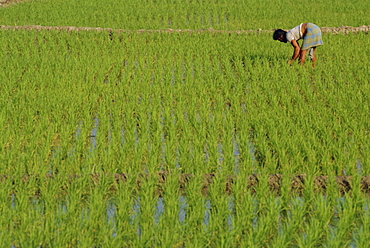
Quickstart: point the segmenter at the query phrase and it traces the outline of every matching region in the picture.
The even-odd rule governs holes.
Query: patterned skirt
[[[301,49],[301,50],[305,50],[316,47],[322,45],[323,45],[322,37],[320,28],[316,25],[311,23],[308,23],[306,27],[306,34],[303,39],[303,43]]]

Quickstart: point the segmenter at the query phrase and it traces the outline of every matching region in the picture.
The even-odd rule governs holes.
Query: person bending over
[[[285,43],[290,42],[294,48],[294,52],[291,60],[286,61],[291,65],[298,57],[299,61],[299,64],[303,65],[304,64],[307,51],[309,50],[309,56],[312,62],[312,66],[315,67],[316,61],[316,47],[323,45],[322,37],[320,28],[316,25],[312,23],[302,23],[297,26],[287,31],[280,29],[275,30],[273,35],[273,39]],[[299,39],[303,39],[301,48],[298,43]]]

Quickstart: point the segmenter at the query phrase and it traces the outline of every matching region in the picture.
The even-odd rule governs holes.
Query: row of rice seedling
[[[368,1],[349,2],[344,0],[328,1],[318,0],[311,2],[300,0],[293,2],[285,0],[275,1],[270,0],[256,1],[236,0],[232,2],[223,0],[205,1],[190,1],[186,0],[168,1],[149,1],[145,0],[125,1],[72,0],[67,2],[60,0],[51,1],[27,1],[0,9],[0,24],[5,25],[30,25],[96,27],[119,28],[131,30],[146,29],[162,29],[166,28],[185,29],[191,29],[210,28],[226,30],[265,29],[271,29],[279,27],[287,28],[294,27],[298,23],[306,21],[313,22],[321,26],[335,27],[344,25],[357,26],[368,24],[367,11],[370,7]],[[304,18],[300,15],[291,16],[292,9],[297,13],[304,13]]]
[[[232,195],[221,194],[224,178],[217,177],[206,195],[202,194],[202,178],[196,177],[189,181],[185,196],[179,196],[176,177],[172,176],[167,178],[162,195],[159,199],[154,190],[157,179],[149,176],[138,187],[135,180],[130,180],[117,182],[111,177],[102,176],[97,180],[90,181],[90,177],[83,176],[66,180],[65,176],[57,175],[53,179],[30,177],[26,180],[16,180],[12,183],[8,180],[1,182],[1,237],[0,241],[3,246],[71,247],[82,246],[181,246],[226,246],[230,247],[251,246],[297,246],[301,247],[314,246],[348,246],[365,247],[369,241],[369,198],[363,198],[357,188],[351,197],[339,197],[335,184],[330,184],[328,188],[329,194],[325,197],[307,188],[303,198],[290,193],[289,187],[284,187],[279,198],[274,194],[266,194],[267,186],[264,180],[256,189],[256,194],[252,195],[245,187],[243,180],[236,181]]]
[[[368,89],[368,59],[362,53],[368,54],[368,34],[338,35],[324,35],[327,49],[320,49],[318,66],[314,71],[310,65],[289,67],[285,62],[291,50],[273,42],[269,34],[246,35],[206,33],[127,33],[85,32],[0,30],[2,68],[0,75],[2,81],[0,99],[0,125],[2,136],[0,140],[1,208],[1,241],[3,246],[159,246],[314,246],[318,245],[339,246],[367,244],[369,223],[368,202],[360,188],[360,175],[368,174],[369,155]],[[332,177],[343,174],[354,176],[353,188],[348,197],[341,198]],[[307,173],[307,184],[301,196],[290,191],[289,174]],[[285,175],[279,195],[270,193],[267,176],[276,173]],[[330,175],[331,181],[324,195],[314,190],[313,175]],[[260,183],[252,190],[246,187],[247,174],[261,174]],[[184,173],[192,174],[184,189],[180,188],[178,177]],[[225,193],[226,177],[237,175],[231,191]],[[204,193],[205,173],[215,173],[212,183]],[[166,172],[166,179],[159,190],[157,172]],[[126,180],[114,180],[115,172],[129,175]],[[350,47],[342,47],[347,43],[355,44]]]

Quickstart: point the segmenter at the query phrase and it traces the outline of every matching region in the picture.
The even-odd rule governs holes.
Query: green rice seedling
[[[233,213],[232,226],[235,233],[234,243],[236,247],[247,240],[250,233],[251,234],[256,226],[257,220],[258,220],[257,213],[257,197],[253,196],[251,191],[247,189],[246,185],[247,183],[247,176],[239,174],[236,179],[234,184],[232,186],[232,191],[234,208]]]
[[[328,245],[338,245],[342,246],[342,245],[346,246],[350,244],[354,222],[353,222],[356,212],[352,210],[353,204],[352,199],[339,198],[336,205],[334,210],[335,212],[335,216],[333,219],[333,224],[329,230],[328,241],[327,240]],[[334,238],[334,236],[340,238]]]
[[[82,220],[80,233],[84,235],[78,237],[79,242],[84,243],[90,245],[100,245],[107,241],[113,239],[113,231],[109,225],[108,226],[107,209],[109,200],[109,195],[111,190],[112,182],[113,177],[102,174],[98,177],[92,178],[92,182],[89,188],[90,191],[87,197],[85,204],[86,208],[82,209],[81,218]]]
[[[122,179],[118,181],[115,185],[116,191],[114,196],[112,200],[115,200],[116,208],[116,212],[115,216],[116,222],[116,232],[115,237],[117,240],[117,242],[123,244],[127,246],[132,245],[137,238],[139,229],[138,222],[138,210],[136,204],[138,191],[137,186],[137,177],[134,175],[129,175],[126,180]]]
[[[37,201],[42,204],[43,214],[42,212],[43,225],[39,226],[40,230],[43,234],[40,239],[34,239],[38,242],[43,245],[60,245],[65,244],[66,240],[64,240],[63,234],[69,233],[66,228],[65,221],[64,217],[67,212],[66,201],[67,195],[65,190],[68,184],[65,179],[69,177],[61,174],[52,176],[44,177],[40,177],[39,190],[39,195],[34,196]],[[36,208],[31,202],[30,207],[32,208]]]
[[[184,233],[184,240],[185,244],[190,243],[203,246],[208,243],[208,238],[205,234],[206,229],[207,213],[206,207],[207,202],[204,194],[206,189],[204,187],[204,177],[199,175],[195,175],[190,179],[186,185],[185,190],[185,197],[184,220],[181,226],[182,233]]]
[[[328,201],[324,197],[315,195],[313,200],[309,204],[307,220],[305,222],[301,227],[303,232],[299,234],[299,238],[297,238],[297,246],[302,247],[321,245],[325,244],[325,239],[327,236],[328,230],[328,226],[332,217],[332,207]]]
[[[157,199],[156,188],[157,182],[157,178],[152,174],[148,174],[143,176],[140,180],[140,189],[138,193],[137,201],[138,207],[138,212],[135,218],[135,222],[134,222],[138,229],[138,236],[137,241],[136,239],[137,244],[141,244],[145,246],[151,244],[154,233],[152,227],[154,223],[155,206]]]
[[[280,210],[280,207],[278,202],[272,194],[269,194],[269,191],[266,180],[265,183],[261,180],[256,189],[257,194],[254,196],[248,196],[248,193],[244,194],[242,198],[238,197],[235,201],[235,216],[236,226],[239,231],[237,238],[237,243],[240,245],[254,246],[259,245],[267,245],[271,243],[273,237],[276,233],[277,229],[277,223]],[[260,189],[266,189],[264,191]]]
[[[82,225],[89,219],[88,212],[88,208],[86,204],[88,200],[89,195],[90,181],[90,175],[84,175],[80,177],[72,178],[70,182],[64,182],[64,187],[66,191],[65,198],[59,202],[59,208],[57,218],[60,225],[58,228],[60,235],[56,237],[58,241],[67,244],[73,245],[77,243],[79,239],[79,235],[81,235],[84,233]],[[70,227],[74,230],[78,230],[78,232],[70,232]]]
[[[240,150],[238,165],[239,163],[238,169],[239,167],[239,173],[243,175],[247,175],[256,173],[258,169],[257,162],[255,156],[255,148],[252,142],[251,141],[249,131],[250,130],[247,126],[246,128],[242,129],[239,131],[236,139],[238,146],[239,152]]]
[[[13,188],[12,181],[3,178],[1,182],[1,208],[0,207],[2,216],[9,216],[6,218],[2,218],[1,221],[1,244],[5,246],[12,244],[15,240],[14,233],[14,229],[17,224],[17,218],[15,217],[13,208],[15,207],[15,196]]]
[[[273,243],[273,238],[277,233],[278,229],[277,225],[279,213],[278,209],[279,209],[278,201],[273,197],[267,197],[268,200],[264,199],[261,202],[261,198],[258,199],[258,203],[257,218],[256,226],[252,232],[252,234],[246,241],[242,243],[252,245],[252,246],[258,244],[268,245]]]
[[[155,245],[160,246],[174,246],[184,244],[184,241],[186,233],[184,231],[184,226],[187,222],[186,217],[186,209],[182,216],[181,213],[181,205],[179,191],[179,175],[176,173],[171,173],[164,175],[165,180],[162,186],[161,190],[163,190],[162,195],[159,199],[163,199],[163,209],[158,208],[158,214],[159,215],[155,216],[157,224],[154,225],[155,232],[156,234],[153,238]]]
[[[290,202],[283,202],[285,208],[282,212],[281,216],[279,220],[279,230],[276,239],[275,244],[280,247],[295,245],[295,241],[296,237],[300,235],[301,227],[305,220],[306,211],[304,199],[299,197],[294,198],[290,198]]]
[[[42,202],[35,198],[35,194],[37,193],[37,182],[35,176],[14,181],[13,190],[12,189],[11,199],[9,207],[9,217],[8,230],[11,239],[11,243],[18,245],[19,244],[37,245],[41,243],[44,237],[42,228],[44,224],[44,220],[43,215],[44,215]]]
[[[357,212],[359,215],[359,223],[353,232],[353,244],[359,247],[365,247],[369,241],[369,237],[366,234],[366,232],[369,228],[369,220],[368,203],[368,199],[364,199],[363,206],[362,204],[362,209],[358,209]]]
[[[233,204],[232,197],[225,193],[226,187],[226,178],[222,175],[216,175],[213,179],[211,184],[208,189],[209,202],[210,202],[209,218],[206,224],[206,232],[209,237],[209,242],[211,246],[232,246],[234,242],[234,236],[232,218],[233,213],[232,212]],[[219,195],[221,191],[223,194]]]

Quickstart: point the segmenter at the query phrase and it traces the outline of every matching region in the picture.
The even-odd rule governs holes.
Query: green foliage
[[[360,176],[369,174],[369,52],[368,34],[324,35],[325,46],[318,48],[318,62],[316,70],[309,65],[289,67],[285,62],[292,51],[290,47],[273,41],[268,33],[245,35],[206,32],[198,33],[173,33],[30,31],[0,30],[0,81],[0,133],[0,243],[2,247],[164,247],[279,247],[352,246],[365,247],[369,242],[369,200],[361,191]],[[111,16],[102,21],[101,15],[112,6],[89,1],[91,7],[79,18],[75,17],[77,2],[69,1],[65,9],[57,7],[64,1],[31,1],[1,9],[10,23],[27,24],[11,18],[12,12],[28,8],[30,24],[96,26],[138,29],[152,9],[153,20],[141,28],[164,28],[168,24],[160,24],[158,16],[168,22],[171,11],[165,13],[164,8],[173,8],[173,27],[202,28],[201,17],[193,15],[187,26],[184,18],[191,8],[208,13],[231,13],[227,23],[219,24],[218,28],[239,29],[243,12],[252,13],[244,1],[235,2],[239,8],[222,1],[208,3],[196,1],[165,3],[162,10],[156,1],[146,2],[150,8],[137,12],[145,3],[140,1],[126,10],[128,19],[119,19],[118,10],[129,3],[110,1],[119,8],[110,12],[118,18],[113,26]],[[332,178],[339,175],[352,175],[354,188],[342,198]],[[289,177],[299,173],[307,174],[307,182],[301,196],[291,192]],[[279,195],[270,193],[269,175],[278,173],[284,175]],[[316,192],[313,177],[318,175],[328,175],[331,180],[325,192]],[[43,11],[51,16],[47,22],[36,21],[41,15],[37,8],[53,5],[60,13]],[[249,175],[259,173],[260,182],[252,188],[247,188]],[[71,23],[63,12],[69,9],[76,22]],[[274,18],[259,25],[272,29]],[[332,5],[340,13],[344,4]],[[175,9],[182,3],[189,7]],[[96,23],[89,19],[94,12]],[[271,16],[272,10],[266,9],[266,14]],[[84,6],[89,2],[79,1]]]
[[[166,28],[183,29],[191,29],[210,28],[228,30],[236,30],[286,28],[290,28],[302,22],[313,22],[320,26],[333,27],[347,25],[352,26],[369,25],[366,10],[370,9],[369,1],[321,0],[310,1],[302,0],[293,1],[285,0],[267,0],[259,1],[237,0],[230,1],[224,0],[170,0],[166,1],[150,0],[134,0],[128,1],[112,0],[108,1],[90,0],[52,0],[40,1],[30,1],[0,9],[0,24],[5,25],[30,25],[99,27],[134,30],[143,29],[162,29]]]

